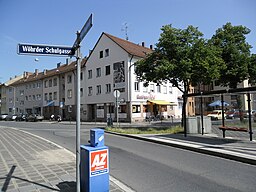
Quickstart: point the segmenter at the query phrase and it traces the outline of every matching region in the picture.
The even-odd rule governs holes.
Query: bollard
[[[81,145],[81,164],[80,168],[81,188],[81,192],[108,192],[109,190],[109,152],[108,147],[104,145],[104,130],[100,129],[91,129],[90,132],[90,145]]]

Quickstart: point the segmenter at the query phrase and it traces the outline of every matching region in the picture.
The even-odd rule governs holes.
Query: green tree
[[[216,33],[213,36],[210,41],[213,45],[220,49],[222,58],[226,65],[225,69],[221,71],[219,81],[222,86],[228,86],[231,88],[237,88],[237,85],[247,79],[248,79],[249,75],[248,67],[250,63],[250,50],[251,46],[246,42],[246,35],[250,33],[250,29],[240,25],[238,26],[233,26],[228,22],[221,28],[217,29]],[[241,112],[242,106],[241,97],[239,94],[237,97],[237,106]],[[243,117],[241,113],[240,120],[241,118],[241,121]]]
[[[248,66],[249,76],[249,83],[255,85],[256,83],[256,54],[252,54],[250,59],[249,68]]]
[[[140,60],[136,63],[136,69],[135,71],[139,79],[147,83],[150,82],[160,83],[168,81],[172,83],[174,87],[177,87],[183,94],[187,94],[189,91],[190,85],[198,85],[199,83],[208,84],[214,79],[218,78],[220,72],[223,68],[223,62],[220,56],[220,52],[216,47],[209,43],[203,38],[203,34],[195,27],[189,26],[185,29],[181,29],[173,28],[170,24],[162,27],[162,32],[158,42],[154,51],[144,59]],[[183,112],[185,110],[187,99],[183,103]]]
[[[238,83],[242,82],[248,78],[248,67],[250,60],[250,50],[251,46],[246,42],[246,35],[250,33],[250,29],[243,26],[232,26],[229,22],[222,27],[218,29],[211,39],[211,43],[215,46],[220,49],[222,58],[226,66],[225,70],[221,71],[219,80],[221,85],[225,86],[229,86],[231,88],[237,88]]]

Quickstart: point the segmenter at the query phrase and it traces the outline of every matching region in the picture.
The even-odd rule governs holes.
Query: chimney
[[[12,80],[12,77],[10,77],[10,80]]]
[[[153,45],[150,45],[150,49],[153,50]]]
[[[59,68],[61,64],[61,62],[57,63],[57,68]]]
[[[45,68],[43,71],[44,76],[45,74],[46,76],[47,71]]]
[[[67,58],[66,61],[67,66],[70,62],[70,58]]]
[[[38,74],[39,70],[37,69],[35,69],[35,75],[38,76]]]
[[[145,42],[142,42],[142,47],[145,47]]]
[[[24,71],[23,75],[23,79],[24,77],[26,79],[28,76],[28,72]]]

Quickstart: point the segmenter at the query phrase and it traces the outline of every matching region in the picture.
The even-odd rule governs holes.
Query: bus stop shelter
[[[224,107],[225,103],[224,99],[224,95],[229,94],[246,94],[247,96],[247,103],[249,116],[248,119],[249,124],[248,127],[250,139],[251,142],[253,133],[252,128],[251,109],[251,94],[256,93],[256,87],[247,87],[245,88],[227,89],[219,90],[205,91],[201,91],[196,93],[192,93],[183,95],[183,102],[184,102],[190,97],[199,97],[200,99],[200,103],[199,101],[200,107],[201,122],[202,136],[204,133],[203,112],[203,97],[211,97],[215,95],[219,95],[221,96],[221,100],[220,98],[222,105],[221,104],[222,115],[222,127],[225,127]],[[184,131],[184,135],[186,138],[187,134],[186,115],[186,107],[185,107],[183,112],[183,116],[184,122],[183,120]]]

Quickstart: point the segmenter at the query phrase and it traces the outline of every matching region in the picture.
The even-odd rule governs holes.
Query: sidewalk
[[[16,129],[2,127],[0,125],[0,182],[1,192],[48,192],[52,191],[69,192],[76,192],[76,164],[75,155],[69,151],[49,141],[26,132],[20,131]],[[120,192],[129,191],[121,182],[110,176],[110,192]]]
[[[131,135],[107,132],[109,133],[146,141],[155,143],[174,147],[206,154],[228,159],[250,164],[256,165],[256,140],[250,141],[248,139],[248,135],[245,133],[239,133],[241,134],[231,132],[228,137],[224,138],[221,137],[222,133],[217,133],[218,131],[213,128],[213,134],[206,134],[202,135],[198,134],[189,134],[185,138],[183,134],[175,134],[153,135]]]

